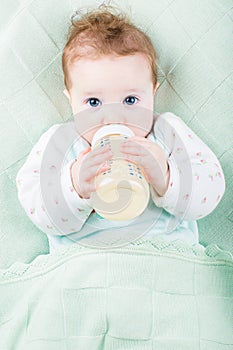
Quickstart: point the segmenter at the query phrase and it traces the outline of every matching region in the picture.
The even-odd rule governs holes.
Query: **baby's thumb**
[[[90,152],[91,150],[90,146],[89,148],[86,149],[79,153],[79,154],[76,159],[76,161],[78,161],[83,158],[83,156]]]
[[[82,155],[82,156],[90,152],[91,150],[91,149],[89,146],[88,148],[81,152],[80,155]]]

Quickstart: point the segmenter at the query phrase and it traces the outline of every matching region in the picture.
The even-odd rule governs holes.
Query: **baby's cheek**
[[[92,140],[94,136],[94,134],[101,128],[99,127],[95,127],[95,128],[88,131],[83,134],[85,135],[83,135],[86,140],[91,144],[92,144]]]
[[[130,127],[130,129],[134,132],[135,136],[144,137],[146,137],[150,131],[151,130],[141,127],[134,126],[130,126],[126,125],[129,127]]]

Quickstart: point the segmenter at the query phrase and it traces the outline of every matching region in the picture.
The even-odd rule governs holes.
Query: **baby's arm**
[[[58,129],[63,127],[64,124],[57,124],[52,126],[49,130],[42,135],[39,140],[33,148],[28,156],[26,161],[23,166],[19,171],[16,178],[16,182],[18,191],[18,199],[29,217],[36,226],[48,235],[65,235],[70,233],[79,231],[90,214],[93,209],[89,204],[88,200],[80,198],[73,187],[70,177],[70,168],[74,160],[72,160],[59,171],[59,177],[61,174],[61,186],[52,194],[52,189],[47,193],[43,192],[41,184],[43,174],[40,173],[48,143]],[[49,170],[56,171],[54,164],[55,160],[51,155],[51,165]],[[49,202],[46,203],[46,195],[49,194],[48,198]],[[84,150],[77,147],[76,152]]]
[[[159,116],[154,125],[154,133],[157,141],[164,149],[167,154],[170,173],[170,178],[167,191],[164,196],[160,197],[151,186],[151,191],[153,200],[158,207],[162,207],[170,213],[185,220],[195,220],[205,217],[215,209],[223,195],[225,191],[225,181],[223,172],[220,164],[216,156],[200,138],[178,117],[171,113],[164,113]]]

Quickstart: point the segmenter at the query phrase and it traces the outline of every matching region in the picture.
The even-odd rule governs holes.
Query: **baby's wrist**
[[[168,163],[167,164],[167,169],[165,174],[163,178],[162,185],[161,184],[157,184],[157,186],[153,186],[153,187],[159,196],[162,197],[164,196],[168,189],[170,178],[170,169]]]

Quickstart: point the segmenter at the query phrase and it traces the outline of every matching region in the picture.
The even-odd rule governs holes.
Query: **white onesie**
[[[16,180],[18,191],[18,198],[29,217],[37,227],[47,234],[50,246],[50,251],[63,244],[69,244],[80,241],[85,237],[93,237],[102,232],[114,234],[134,232],[136,236],[151,237],[160,236],[168,240],[182,239],[190,244],[199,244],[198,231],[196,220],[205,217],[215,209],[225,192],[225,180],[221,166],[217,158],[205,143],[178,117],[172,113],[168,112],[157,116],[153,128],[147,138],[161,146],[166,155],[170,170],[170,179],[168,189],[163,197],[158,196],[150,185],[151,197],[147,208],[141,215],[134,219],[122,222],[110,221],[99,216],[92,208],[90,200],[81,198],[73,188],[70,175],[70,167],[79,153],[90,146],[86,141],[78,136],[75,130],[74,121],[54,125],[42,135],[29,154],[25,163],[19,171]],[[67,146],[67,152],[63,151]]]

